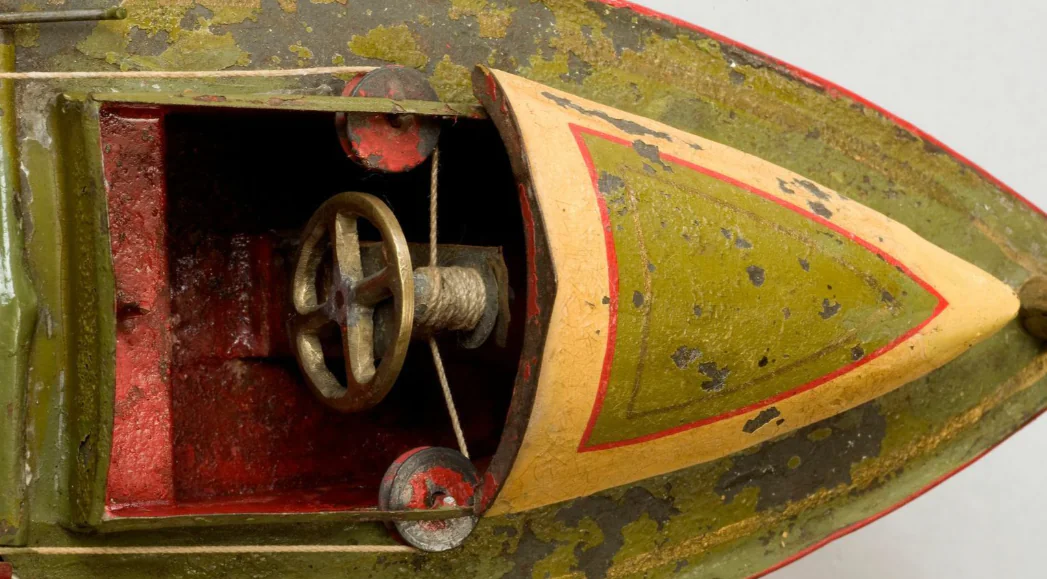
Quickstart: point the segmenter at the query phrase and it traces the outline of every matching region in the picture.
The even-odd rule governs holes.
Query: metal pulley
[[[379,509],[388,511],[427,510],[460,507],[475,507],[479,502],[480,478],[474,465],[459,452],[443,447],[420,447],[401,455],[386,471],[379,490]],[[392,524],[406,542],[423,551],[438,552],[452,549],[462,544],[475,528],[478,518],[474,513],[466,516],[433,520],[396,520]]]
[[[440,132],[439,122],[435,117],[417,114],[337,113],[336,128],[343,148],[349,157],[367,169],[385,172],[401,172],[410,170],[422,164],[436,148]],[[424,75],[415,69],[399,66],[387,66],[356,76],[346,84],[341,96],[365,98],[382,98],[396,100],[414,100],[437,101],[438,97]]]

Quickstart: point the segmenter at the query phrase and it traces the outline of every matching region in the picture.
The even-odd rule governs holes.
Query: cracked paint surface
[[[760,405],[854,365],[853,349],[880,351],[935,314],[939,297],[873,251],[806,215],[679,161],[660,157],[657,147],[638,141],[627,143],[589,132],[581,133],[588,161],[597,175],[597,192],[608,216],[605,229],[613,239],[612,288],[618,296],[632,295],[632,307],[619,307],[611,297],[613,342],[607,354],[613,358],[603,400],[597,400],[596,420],[584,447],[634,442],[679,429],[682,424],[705,423],[733,410]],[[883,291],[905,297],[887,302],[882,297]],[[774,314],[786,307],[793,313],[788,320]],[[704,311],[700,318],[692,314],[696,302]]]
[[[1044,218],[964,162],[870,106],[714,36],[601,3],[572,0],[401,3],[370,0],[261,3],[125,0],[127,21],[20,31],[19,70],[88,70],[267,67],[312,29],[307,44],[315,63],[366,65],[396,62],[426,71],[442,98],[468,98],[470,67],[481,62],[733,146],[806,176],[911,227],[916,233],[1016,287],[1047,268]],[[729,458],[654,479],[575,502],[482,522],[463,550],[437,555],[312,555],[55,559],[26,555],[10,557],[21,576],[139,577],[143,574],[284,577],[336,573],[357,576],[551,576],[736,577],[758,572],[849,524],[877,514],[973,458],[1047,405],[1047,363],[1038,344],[1014,324],[946,366],[863,407]],[[64,115],[51,116],[56,92],[120,89],[177,92],[193,86],[183,81],[77,81],[62,85],[36,82],[19,85],[20,147],[25,174],[21,198],[28,263],[42,312],[30,354],[28,401],[32,541],[50,545],[242,544],[247,542],[388,543],[381,525],[320,523],[292,526],[269,522],[243,528],[208,527],[185,531],[146,530],[101,537],[69,533],[60,527],[85,507],[81,496],[70,496],[70,481],[106,444],[104,436],[85,434],[104,417],[91,414],[93,385],[112,379],[97,361],[113,353],[87,313],[114,301],[101,254],[92,253],[104,215],[95,203],[99,189],[63,159],[91,156],[91,135]],[[342,82],[323,77],[222,82],[229,92],[288,91],[335,94]],[[871,440],[862,456],[818,450],[858,436]],[[707,304],[689,303],[681,316],[698,321],[716,314]],[[777,320],[794,320],[802,311],[792,304],[771,312]],[[108,7],[103,1],[66,1],[67,8]],[[739,231],[752,248],[730,247],[736,253],[760,250],[759,240]],[[784,194],[807,190],[803,183],[781,182]],[[882,301],[902,300],[902,294],[885,290]],[[791,260],[798,273],[816,266]],[[6,10],[19,10],[22,4],[3,2]],[[508,9],[511,17],[483,16]]]

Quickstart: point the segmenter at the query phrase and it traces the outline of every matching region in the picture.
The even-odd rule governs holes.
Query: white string
[[[470,458],[465,439],[461,426],[437,344],[434,338],[430,337],[428,341],[439,380],[460,450],[466,458]],[[433,268],[437,267],[437,206],[439,155],[438,147],[433,153],[432,162],[430,190],[430,229],[429,266]],[[439,292],[440,276],[435,274],[434,278],[435,290]]]
[[[470,458],[463,432],[460,424],[458,415],[452,397],[440,354],[435,339],[430,337],[428,341],[430,347],[442,390],[452,422],[453,427],[461,452],[466,458]]]
[[[414,548],[401,545],[234,545],[230,546],[212,545],[210,546],[157,546],[135,547],[42,547],[0,548],[0,554],[5,555],[33,554],[42,555],[164,555],[277,553],[409,553],[418,552]]]
[[[117,79],[121,78],[140,79],[197,78],[269,77],[279,77],[336,74],[354,74],[374,70],[376,67],[360,66],[332,66],[305,68],[249,70],[209,70],[187,71],[56,71],[0,72],[0,80],[45,80],[68,79]]]

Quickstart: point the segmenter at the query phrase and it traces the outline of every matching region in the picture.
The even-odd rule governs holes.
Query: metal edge
[[[115,288],[109,244],[107,207],[101,169],[99,103],[62,94],[57,100],[56,130],[60,158],[67,160],[62,166],[61,179],[70,241],[68,262],[70,335],[67,366],[72,370],[68,379],[69,463],[71,487],[68,519],[61,523],[73,529],[91,528],[101,522],[104,512],[113,418],[115,367]]]
[[[37,306],[36,295],[26,267],[26,257],[19,205],[21,186],[17,140],[18,123],[14,80],[0,81],[0,355],[0,409],[5,409],[0,425],[0,495],[0,545],[23,545],[27,537],[27,487],[30,476],[26,460],[26,403],[28,383],[28,359],[32,332],[36,322]],[[14,31],[0,28],[0,70],[13,71],[15,63]]]
[[[507,150],[519,190],[522,215],[528,252],[527,293],[528,312],[519,367],[503,434],[493,458],[482,478],[481,484],[485,493],[476,511],[482,515],[494,502],[504,483],[510,475],[530,421],[538,386],[541,365],[554,302],[557,294],[557,281],[540,206],[534,192],[529,163],[524,150],[512,107],[504,98],[497,83],[487,67],[479,66],[472,73],[473,91],[488,112],[498,131]]]
[[[481,106],[469,103],[449,103],[420,100],[397,100],[382,98],[280,94],[229,94],[195,93],[120,92],[116,93],[91,93],[88,98],[99,103],[111,103],[157,105],[172,107],[195,107],[258,110],[284,110],[341,113],[353,112],[391,114],[408,114],[456,118],[487,119],[487,114]]]

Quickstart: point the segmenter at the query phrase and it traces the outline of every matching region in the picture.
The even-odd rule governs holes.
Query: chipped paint
[[[465,17],[475,18],[478,24],[480,37],[492,39],[505,38],[508,28],[512,21],[512,15],[515,9],[511,7],[503,8],[496,8],[491,0],[451,0],[451,7],[448,13],[449,18],[453,21],[460,20]]]
[[[307,61],[312,59],[314,55],[312,51],[304,46],[300,40],[294,44],[288,46],[288,50],[293,53],[298,57],[300,65],[305,65]]]
[[[206,8],[212,12],[208,22],[212,25],[227,25],[243,23],[248,20],[257,22],[258,16],[262,9],[261,0],[196,0],[196,4]]]
[[[854,363],[854,346],[876,351],[933,314],[939,299],[868,249],[850,240],[846,250],[834,231],[798,213],[702,172],[702,168],[661,154],[658,147],[641,140],[619,142],[605,135],[581,132],[577,139],[596,177],[595,189],[605,207],[613,271],[609,284],[632,307],[623,307],[611,296],[613,351],[609,355],[610,371],[593,410],[594,426],[581,448],[598,450],[615,444],[634,444],[727,417],[732,410],[756,405]],[[904,303],[882,301],[883,290],[906,295]],[[717,315],[692,316],[696,301]],[[588,110],[572,102],[570,108],[584,114]],[[650,267],[656,263],[673,263],[673,268]],[[789,316],[779,317],[772,314],[788,308]],[[544,95],[563,107],[558,96]]]
[[[259,68],[272,65],[300,35],[306,15],[319,41],[309,43],[317,62],[372,64],[407,59],[447,80],[439,94],[469,94],[460,69],[442,66],[443,61],[468,68],[480,60],[739,148],[795,171],[908,225],[926,238],[1018,287],[1030,275],[1047,271],[1041,255],[1047,241],[1042,218],[969,165],[857,99],[720,40],[673,24],[654,24],[626,9],[572,0],[490,2],[515,10],[502,38],[456,43],[453,38],[478,34],[474,15],[455,20],[434,9],[402,55],[396,34],[346,55],[346,38],[367,38],[378,28],[411,30],[420,10],[364,0],[343,4],[286,3],[297,15],[272,6],[211,16],[209,25],[198,20],[208,14],[187,1],[125,0],[130,21],[83,26],[60,34],[42,33],[34,46],[20,46],[20,68],[32,70],[143,66],[132,58],[151,58],[156,66],[198,67],[193,58],[155,60],[181,37],[246,15],[241,23],[210,30],[213,36],[232,34],[233,44]],[[816,490],[779,508],[756,512],[764,490],[745,485],[729,502],[712,490],[740,456],[648,481],[641,486],[678,509],[663,526],[646,514],[622,522],[622,543],[612,558],[607,576],[667,576],[674,572],[736,576],[754,573],[852,522],[862,520],[902,500],[1003,437],[1047,403],[1046,366],[1037,345],[1016,325],[930,376],[906,386],[876,403],[886,424],[878,455],[851,465],[851,482]],[[576,527],[556,517],[566,505],[484,522],[464,550],[441,556],[358,556],[209,557],[205,560],[146,558],[82,569],[83,574],[127,579],[161,571],[175,577],[198,573],[200,564],[212,575],[277,574],[294,577],[305,569],[347,573],[434,577],[462,574],[484,576],[579,575],[582,555],[605,565],[606,552],[589,553],[618,529],[603,530],[593,517],[581,516]],[[68,230],[44,211],[46,198],[62,198],[43,176],[60,172],[52,153],[71,150],[67,133],[53,144],[36,145],[27,166],[35,231],[34,280],[48,287],[74,258],[70,271],[104,269],[81,256],[90,239],[69,239],[74,256],[55,256],[39,241]],[[60,437],[56,433],[72,397],[65,404],[42,399],[29,416],[50,437],[32,440],[35,468],[58,473]],[[294,539],[360,543],[388,541],[379,525],[316,525]],[[287,528],[261,525],[254,528],[193,530],[194,541],[259,542],[288,536]],[[69,497],[45,489],[54,481],[35,473],[33,515],[39,521],[59,521]],[[32,533],[41,544],[98,545],[97,540],[40,523]],[[168,544],[181,539],[181,532],[145,531],[110,537],[107,544]],[[12,558],[24,576],[58,574],[68,566],[59,560],[20,556]],[[330,79],[264,80],[250,89],[319,91]],[[89,348],[78,347],[73,383],[97,381]],[[73,195],[70,222],[86,231],[98,221],[84,200]],[[19,97],[43,102],[57,87],[27,82]],[[688,303],[685,318],[700,319],[722,314],[706,304]],[[105,293],[91,285],[73,285],[87,308]],[[63,358],[57,354],[33,363],[35,373],[55,370]],[[833,439],[835,430],[823,424],[806,435],[814,442]],[[777,320],[801,315],[797,306],[774,310]],[[781,182],[781,192],[805,195],[802,184]],[[626,488],[599,494],[618,505]],[[88,317],[68,321],[90,333]],[[62,88],[88,90],[100,85],[71,83]],[[185,83],[163,83],[163,90],[180,91]],[[804,457],[793,473],[812,467],[812,460]],[[789,260],[796,271],[806,270],[797,258]],[[787,470],[795,455],[781,453]],[[744,90],[737,89],[738,74],[744,76]],[[960,221],[972,227],[943,227]],[[769,453],[773,443],[752,452]],[[97,446],[84,440],[87,454]]]
[[[153,57],[135,55],[122,62],[120,66],[149,70],[185,69],[196,68],[207,70],[219,70],[237,66],[248,66],[251,61],[250,55],[238,47],[232,34],[228,33],[216,35],[207,28],[183,32],[174,43],[157,56]]]
[[[183,28],[180,23],[192,7],[192,3],[179,0],[155,5],[144,3],[139,7],[140,0],[127,0],[129,15],[126,20],[103,21],[96,24],[90,35],[75,46],[84,55],[117,65],[122,69],[220,69],[250,64],[250,55],[238,47],[231,31],[217,35],[210,30],[212,25],[240,23],[250,18],[254,11],[246,7],[224,4],[216,5],[210,21],[201,17],[196,21],[197,27],[192,29]],[[143,31],[149,38],[161,33],[166,33],[166,47],[157,54],[131,54],[126,52],[136,31]]]
[[[420,69],[425,67],[429,60],[428,56],[420,50],[414,35],[406,25],[402,24],[394,26],[379,26],[373,29],[365,35],[354,35],[348,43],[349,50],[359,56],[383,61]]]
[[[467,67],[454,63],[446,53],[441,60],[437,62],[429,81],[441,101],[449,102],[468,102],[473,99],[470,78],[471,70]]]

